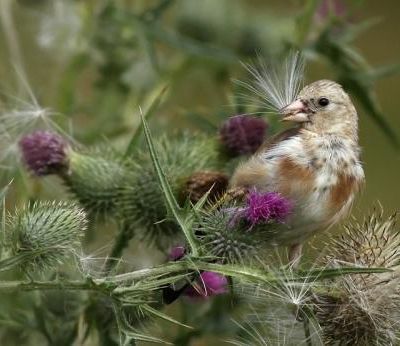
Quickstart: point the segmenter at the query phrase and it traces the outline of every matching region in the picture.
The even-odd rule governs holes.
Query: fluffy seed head
[[[68,145],[64,138],[57,134],[49,131],[38,131],[25,136],[20,140],[19,144],[22,155],[22,159],[31,172],[38,176],[40,176],[57,173],[67,169],[68,165],[68,160],[67,153]]]
[[[48,268],[52,268],[63,261],[66,257],[77,252],[80,246],[81,239],[87,226],[86,214],[83,210],[74,204],[69,202],[38,202],[17,212],[8,219],[9,226],[8,239],[11,247],[15,255],[26,255],[27,260],[24,264],[24,268],[29,271]]]
[[[296,98],[302,86],[304,77],[304,61],[299,53],[290,53],[283,63],[266,64],[260,57],[256,66],[248,65],[244,66],[255,80],[249,83],[238,81],[237,83],[249,91],[251,95],[243,95],[244,98],[254,104],[263,108],[267,111],[271,111],[276,112],[293,102]]]
[[[214,201],[218,198],[223,195],[226,190],[228,186],[229,180],[227,175],[223,173],[216,171],[200,171],[192,174],[186,182],[185,185],[183,194],[185,198],[189,198],[191,202],[195,203],[199,201],[208,191],[209,193],[207,200]]]
[[[206,298],[226,293],[227,291],[228,281],[226,277],[220,274],[212,272],[206,271],[201,273],[199,278],[189,287],[185,290],[184,294],[189,297],[194,298]]]
[[[346,227],[344,234],[333,242],[331,254],[326,258],[327,263],[336,267],[341,266],[383,267],[392,269],[393,272],[384,273],[348,275],[340,277],[331,288],[331,292],[315,295],[316,314],[323,330],[326,344],[331,345],[341,344],[346,345],[391,345],[396,344],[400,306],[400,296],[399,292],[400,280],[399,266],[400,262],[400,233],[395,228],[395,215],[384,220],[381,213],[375,212],[361,224],[356,222]]]
[[[268,124],[262,119],[257,117],[253,117],[245,115],[238,115],[228,119],[228,120],[223,123],[219,131],[220,140],[225,149],[231,154],[236,156],[237,155],[251,154],[257,151],[257,150],[264,141]]]

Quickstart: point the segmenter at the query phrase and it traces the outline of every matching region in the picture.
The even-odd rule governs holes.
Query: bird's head
[[[357,129],[357,113],[351,99],[339,84],[329,80],[319,80],[308,85],[303,88],[298,95],[295,101],[280,110],[280,112],[283,116],[282,120],[299,123],[308,129],[318,132],[322,132],[343,134],[347,133],[356,135]]]

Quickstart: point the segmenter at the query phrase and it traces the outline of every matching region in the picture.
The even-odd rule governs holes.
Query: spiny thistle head
[[[264,193],[253,190],[248,193],[245,203],[240,205],[234,202],[224,202],[222,206],[218,208],[212,207],[208,210],[204,211],[199,218],[196,231],[206,252],[216,257],[223,262],[251,262],[255,260],[259,260],[258,256],[265,248],[269,240],[275,233],[279,232],[279,227],[291,211],[292,203],[281,195],[273,192]]]
[[[251,154],[257,151],[257,150],[263,142],[265,138],[268,126],[266,122],[261,118],[244,115],[238,115],[228,119],[228,120],[224,122],[220,128],[219,133],[220,140],[223,146],[230,154],[235,156],[247,154]]]
[[[200,216],[197,224],[195,227],[195,231],[199,239],[204,252],[214,257],[219,261],[225,263],[249,263],[259,259],[258,257],[265,248],[266,242],[268,238],[268,232],[274,232],[274,225],[263,225],[259,227],[253,227],[247,221],[243,219],[243,209],[234,205],[225,205],[221,208],[212,208],[203,212]]]
[[[20,140],[19,144],[22,155],[22,159],[31,172],[38,176],[58,173],[68,168],[68,144],[63,137],[55,133],[48,131],[38,131],[25,136]]]
[[[67,202],[39,202],[32,205],[28,206],[9,217],[9,239],[14,255],[26,255],[26,261],[22,267],[29,271],[40,270],[47,268],[52,268],[63,261],[66,257],[76,253],[79,249],[81,243],[81,239],[87,226],[86,214],[83,210],[73,203]]]
[[[315,295],[316,314],[322,329],[327,345],[341,344],[346,345],[388,345],[395,344],[397,339],[398,321],[400,306],[400,294],[399,290],[400,280],[399,266],[400,262],[400,232],[395,229],[395,219],[394,215],[384,220],[381,213],[374,212],[363,224],[355,223],[347,226],[344,234],[333,242],[331,254],[326,258],[328,265],[341,266],[351,266],[380,267],[393,269],[393,272],[383,273],[359,274],[346,275],[337,279],[330,292]]]
[[[138,153],[136,165],[132,171],[132,175],[127,179],[120,191],[118,202],[118,209],[121,219],[129,230],[139,229],[144,237],[152,241],[163,241],[167,240],[177,233],[178,229],[175,223],[167,219],[167,209],[164,201],[164,197],[151,161],[146,153]],[[170,138],[164,137],[156,143],[156,149],[160,163],[165,173],[173,192],[179,201],[186,182],[193,172],[202,169],[212,169],[218,167],[218,153],[216,143],[205,137],[185,134],[179,138]]]
[[[102,149],[100,148],[84,153],[72,152],[70,156],[70,163],[68,172],[62,176],[65,183],[86,210],[93,216],[111,215],[115,212],[116,199],[118,198],[119,190],[127,178],[130,173],[128,165],[121,160],[115,153],[106,148]]]
[[[201,273],[198,279],[189,287],[184,291],[184,295],[193,298],[206,298],[226,293],[227,292],[228,282],[227,278],[224,276],[214,272],[206,271]]]
[[[199,201],[206,193],[209,193],[208,200],[212,201],[216,200],[223,195],[227,188],[228,187],[229,179],[227,175],[223,173],[216,171],[200,171],[192,174],[188,179],[185,184],[184,188],[183,195],[185,199],[189,198],[191,202],[195,203]]]

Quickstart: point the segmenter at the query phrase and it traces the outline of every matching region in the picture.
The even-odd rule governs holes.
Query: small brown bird
[[[302,88],[294,101],[279,111],[283,117],[282,121],[296,122],[296,126],[279,134],[266,142],[260,148],[249,160],[238,167],[231,180],[231,187],[236,191],[254,189],[264,192],[279,192],[293,202],[295,208],[287,221],[271,240],[274,245],[289,245],[289,260],[296,265],[300,259],[303,242],[318,231],[322,231],[339,222],[350,210],[355,196],[364,183],[364,172],[359,158],[360,152],[358,141],[358,118],[356,110],[349,96],[338,83],[327,80],[320,80]]]

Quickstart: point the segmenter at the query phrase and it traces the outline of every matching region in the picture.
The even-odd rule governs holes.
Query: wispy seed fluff
[[[395,224],[395,214],[385,220],[380,212],[375,212],[361,224],[356,222],[347,226],[344,235],[333,241],[331,254],[326,258],[326,264],[336,267],[345,266],[380,267],[391,269],[392,272],[373,274],[360,274],[346,275],[336,279],[329,292],[322,294],[315,294],[316,313],[327,345],[390,345],[397,344],[398,339],[397,334],[400,315],[400,267],[400,234]]]
[[[247,70],[251,75],[253,81],[249,82],[237,81],[237,83],[249,91],[251,95],[243,95],[243,98],[251,103],[268,111],[276,112],[289,104],[295,100],[303,84],[304,76],[304,60],[299,52],[292,52],[287,57],[283,63],[266,63],[260,56],[256,65],[244,65]]]
[[[64,261],[66,257],[70,256],[79,250],[82,238],[87,225],[86,215],[84,211],[75,204],[70,202],[39,202],[27,206],[8,217],[8,224],[7,239],[14,255],[22,255],[26,260],[22,266],[27,272],[53,268]]]

